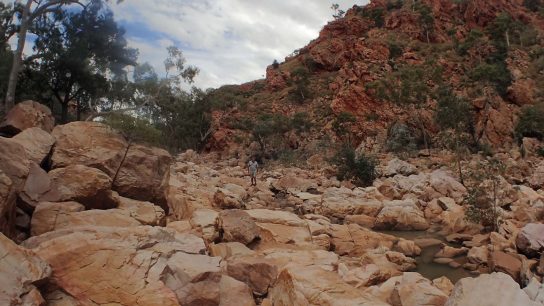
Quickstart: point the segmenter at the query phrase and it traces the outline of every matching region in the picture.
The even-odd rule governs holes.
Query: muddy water
[[[435,254],[440,250],[441,246],[439,244],[422,248],[422,252],[420,256],[416,257],[417,268],[415,272],[419,273],[425,277],[431,280],[444,276],[451,280],[454,284],[460,279],[473,276],[468,271],[462,268],[453,268],[448,265],[440,264],[433,262]],[[427,239],[437,239],[448,245],[458,247],[458,246],[447,243],[443,237],[433,233],[412,231],[411,232],[405,231],[380,231],[383,233],[408,240]],[[464,263],[466,259],[462,258],[456,258],[456,262]]]

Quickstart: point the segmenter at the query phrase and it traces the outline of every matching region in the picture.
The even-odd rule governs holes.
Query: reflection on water
[[[420,256],[416,257],[417,268],[415,272],[419,273],[425,277],[431,280],[444,276],[451,280],[454,284],[460,279],[473,276],[468,271],[462,268],[453,268],[448,265],[440,264],[433,262],[435,254],[440,250],[441,246],[439,244],[422,248],[422,252]],[[381,231],[379,232],[408,240],[427,239],[437,239],[446,244],[451,246],[455,246],[445,241],[444,237],[437,234],[427,232],[415,231]],[[462,264],[465,262],[465,258],[456,258],[456,261]]]

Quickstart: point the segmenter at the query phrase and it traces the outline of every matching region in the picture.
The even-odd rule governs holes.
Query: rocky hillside
[[[474,144],[502,147],[515,143],[514,130],[521,107],[544,103],[544,16],[541,2],[516,0],[478,1],[425,0],[417,1],[373,0],[364,7],[355,6],[346,13],[345,17],[332,21],[322,29],[318,38],[296,51],[283,62],[267,67],[266,79],[237,86],[225,86],[213,92],[210,97],[216,108],[214,117],[217,129],[209,144],[210,149],[237,148],[248,144],[249,135],[254,134],[253,140],[265,139],[268,135],[258,130],[275,124],[283,127],[281,138],[285,147],[317,151],[315,142],[338,142],[342,137],[334,125],[344,113],[354,117],[355,122],[350,129],[357,146],[381,152],[400,125],[416,140],[416,145],[423,146],[422,138],[427,135],[430,145],[439,147],[443,138],[434,119],[439,102],[455,95],[470,105],[470,127],[465,130]],[[293,121],[293,126],[289,128],[287,123]]]
[[[120,134],[103,124],[94,122],[77,122],[55,126],[49,110],[39,103],[28,101],[15,106],[0,127],[16,134],[11,138],[0,138],[0,305],[215,305],[228,306],[253,305],[470,306],[543,305],[544,249],[544,160],[530,150],[524,159],[516,150],[495,156],[507,167],[506,173],[497,180],[500,192],[497,210],[500,222],[495,230],[467,221],[468,207],[464,200],[470,192],[447,168],[453,157],[444,152],[426,158],[403,161],[388,155],[380,155],[381,176],[368,188],[359,188],[335,178],[332,170],[315,161],[306,168],[270,168],[259,172],[257,186],[250,188],[244,160],[220,158],[218,154],[199,155],[191,151],[173,157],[166,151],[127,142]],[[470,156],[470,169],[486,161],[484,156]]]

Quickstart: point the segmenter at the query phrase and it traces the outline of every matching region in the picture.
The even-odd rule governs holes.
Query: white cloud
[[[220,86],[224,84],[241,83],[261,78],[265,73],[266,66],[276,59],[280,60],[317,37],[320,30],[332,17],[331,3],[339,3],[341,8],[345,10],[356,4],[366,4],[368,0],[315,0],[311,1],[279,0],[126,0],[118,5],[112,5],[116,18],[127,25],[127,35],[132,46],[140,49],[140,60],[149,62],[160,71],[166,54],[165,47],[174,42],[183,50],[189,64],[197,66],[202,70],[196,81],[196,85],[203,88]]]

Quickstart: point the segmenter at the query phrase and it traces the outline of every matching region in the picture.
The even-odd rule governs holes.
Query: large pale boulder
[[[218,257],[225,259],[235,256],[254,255],[255,251],[251,250],[245,245],[241,243],[237,242],[229,242],[216,244],[213,243],[208,246],[209,253],[211,256]]]
[[[490,274],[483,274],[476,278],[464,278],[457,282],[450,296],[444,306],[471,306],[475,305],[482,306],[511,306],[515,305],[534,306],[539,306],[540,304],[533,301],[528,296],[511,277],[503,273],[494,273]]]
[[[16,194],[12,187],[12,183],[11,179],[0,170],[0,232],[10,237],[14,234],[12,232],[14,229],[16,214]]]
[[[334,252],[342,256],[345,255],[354,256],[360,256],[368,250],[383,246],[390,250],[398,239],[392,236],[379,233],[373,231],[354,224],[350,224],[348,225],[331,225],[331,245],[333,246]]]
[[[384,197],[378,190],[372,187],[363,189],[359,188],[352,190],[343,187],[341,188],[330,188],[326,189],[323,195],[321,205],[316,210],[317,213],[327,216],[333,216],[339,218],[343,218],[347,215],[365,215],[374,217],[379,213],[383,206],[382,201]]]
[[[51,231],[70,228],[74,228],[90,226],[101,227],[122,227],[127,228],[143,225],[140,221],[131,216],[131,211],[121,209],[95,210],[80,211],[71,201],[69,205],[65,203],[56,203],[42,202],[37,207],[31,222],[31,233],[34,235],[40,235],[46,232]]]
[[[116,207],[118,205],[117,200],[110,189],[112,182],[110,177],[105,173],[98,169],[80,165],[74,165],[63,168],[54,169],[48,173],[51,180],[51,190],[39,199],[42,201],[55,202],[75,201],[85,205],[89,209],[104,209]]]
[[[247,284],[256,295],[265,295],[273,282],[275,281],[278,274],[278,269],[273,260],[252,256],[234,256],[228,260],[227,273],[232,277]]]
[[[384,202],[384,206],[376,218],[374,228],[379,229],[410,230],[424,230],[428,229],[430,225],[425,218],[424,214],[414,202],[413,200],[394,200]]]
[[[224,188],[219,188],[215,193],[213,198],[215,206],[224,209],[238,209],[242,208],[244,204],[244,200],[247,196],[247,193],[244,188],[238,185],[234,184],[225,184]]]
[[[123,196],[138,200],[152,202],[167,210],[165,194],[167,183],[167,177],[165,177],[168,172],[172,158],[168,151],[162,149],[137,145],[130,145],[123,160],[122,164],[114,178],[113,185],[113,189]]]
[[[538,223],[531,223],[524,226],[517,236],[516,241],[516,245],[519,251],[529,257],[540,257],[544,248],[544,224]]]
[[[245,244],[249,244],[259,236],[260,232],[259,228],[250,216],[244,210],[226,210],[220,212],[218,220],[218,228],[222,236],[222,240],[226,242],[239,242]]]
[[[76,202],[63,202],[59,203],[45,202],[41,202],[36,207],[32,216],[31,223],[31,235],[34,236],[55,230],[58,226],[58,221],[62,222],[71,213],[84,211],[85,207],[81,204]]]
[[[117,208],[125,211],[133,218],[139,222],[144,225],[153,225],[164,226],[166,222],[165,218],[166,216],[165,211],[161,208],[149,202],[139,201],[123,197],[119,197],[119,203]]]
[[[27,178],[22,189],[19,193],[19,206],[27,212],[31,213],[38,204],[43,197],[51,190],[51,178],[46,171],[41,168],[37,163],[31,162],[29,169],[29,173]]]
[[[488,265],[492,271],[501,272],[505,273],[511,276],[515,281],[520,281],[520,274],[522,266],[522,262],[517,256],[499,251],[494,251],[489,254]]]
[[[211,242],[218,238],[219,234],[216,228],[217,220],[219,215],[216,211],[209,209],[199,209],[194,211],[190,220],[190,223],[193,229],[199,233],[204,240]]]
[[[391,306],[388,304],[378,300],[372,296],[364,293],[358,289],[347,284],[335,272],[327,271],[315,266],[306,267],[302,266],[294,266],[283,269],[280,273],[277,280],[269,291],[268,297],[272,305],[277,306],[297,305],[326,306],[343,306],[347,305],[370,306]]]
[[[50,266],[33,252],[17,245],[1,233],[0,234],[0,305],[44,305],[44,300],[35,286],[36,283],[44,280],[50,276],[51,272]]]
[[[8,138],[0,137],[0,170],[4,172],[4,174],[8,176],[12,182],[14,190],[20,191],[28,174],[30,165],[29,158],[24,147],[18,143]]]
[[[161,277],[166,286],[174,291],[181,305],[190,305],[194,306],[205,305],[213,305],[238,306],[255,305],[249,288],[243,283],[233,279],[221,273],[221,259],[218,257],[211,257],[204,255],[180,253],[175,254],[169,258],[166,268]]]
[[[28,100],[17,104],[8,112],[4,121],[0,125],[0,131],[12,135],[14,135],[29,128],[36,127],[43,129],[44,131],[51,132],[53,129],[55,121],[50,109],[46,106],[37,102]]]
[[[278,180],[273,182],[272,185],[273,188],[279,191],[295,194],[300,192],[304,192],[312,188],[317,188],[317,184],[315,181],[303,178],[298,176],[294,174],[291,174],[283,176]]]
[[[488,260],[489,252],[487,246],[482,246],[478,247],[474,247],[469,250],[467,255],[467,259],[469,263],[480,265],[481,264],[487,264]]]
[[[532,175],[528,180],[528,182],[533,188],[537,190],[540,189],[544,189],[544,161],[541,161],[539,165],[537,166]]]
[[[128,305],[186,305],[183,301],[179,301],[174,291],[161,280],[161,275],[165,270],[170,258],[176,254],[201,254],[205,252],[204,242],[200,238],[187,234],[179,234],[172,230],[156,227],[142,226],[129,228],[95,227],[81,227],[77,229],[65,229],[30,238],[24,244],[32,249],[52,267],[51,281],[59,288],[82,305],[105,304]]]
[[[394,176],[398,174],[406,176],[412,175],[417,173],[417,168],[411,164],[405,161],[401,160],[397,158],[394,158],[388,162],[383,172],[383,176],[390,177],[390,176]]]
[[[405,272],[395,286],[388,301],[393,305],[412,306],[428,305],[431,306],[443,306],[449,297],[441,290],[433,285],[430,280],[426,279],[418,273],[412,272]]]
[[[52,168],[61,168],[73,165],[83,165],[99,169],[103,171],[112,178],[115,176],[127,151],[128,144],[122,136],[107,125],[96,122],[86,122],[78,121],[54,127],[52,134],[57,140],[52,156]]]
[[[22,146],[11,139],[0,137],[0,231],[11,238],[15,236],[16,199],[17,193],[21,191],[29,172],[30,164],[26,152]]]
[[[52,135],[42,129],[37,127],[33,127],[25,130],[18,134],[12,138],[13,141],[20,144],[25,150],[29,159],[33,162],[37,164],[41,164],[46,158],[49,154],[56,140]]]
[[[273,210],[263,209],[254,209],[245,211],[257,222],[262,223],[269,223],[285,225],[292,226],[306,226],[306,222],[294,214],[286,211]]]

